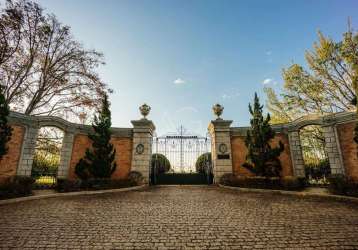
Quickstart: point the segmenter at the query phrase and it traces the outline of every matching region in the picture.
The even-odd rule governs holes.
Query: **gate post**
[[[75,134],[74,131],[68,131],[71,129],[67,129],[69,130],[64,131],[64,136],[62,142],[62,146],[60,156],[60,165],[59,163],[57,178],[61,179],[67,179],[72,155],[72,152]]]
[[[300,177],[305,177],[305,173],[304,162],[302,153],[302,149],[300,139],[299,130],[293,130],[295,131],[290,131],[288,132],[289,144],[291,155],[292,162],[293,166],[293,172],[295,176]]]
[[[153,134],[155,127],[152,121],[145,119],[147,118],[143,118],[139,120],[132,120],[131,122],[133,125],[133,139],[132,156],[131,171],[136,171],[141,173],[144,179],[145,184],[149,184],[149,178],[151,161],[152,149],[152,142]]]
[[[331,168],[331,173],[334,174],[345,174],[342,157],[340,150],[339,140],[337,132],[337,128],[333,125],[329,125],[327,126],[323,126],[323,131],[325,142],[325,149],[328,156],[330,168]]]
[[[34,154],[35,152],[36,144],[39,128],[36,124],[31,124],[27,125],[23,143],[22,147],[22,151],[21,154],[17,171],[17,175],[26,176],[31,176],[32,167]]]
[[[215,120],[212,120],[208,128],[209,132],[211,136],[211,148],[213,169],[214,183],[219,183],[220,179],[224,174],[228,173],[232,173],[232,158],[231,145],[230,130],[230,126],[233,120],[224,120],[219,118]]]

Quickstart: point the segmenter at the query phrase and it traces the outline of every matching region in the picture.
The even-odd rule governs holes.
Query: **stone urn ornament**
[[[151,107],[148,105],[144,103],[144,104],[139,107],[139,109],[142,116],[143,114],[143,119],[146,119],[146,116],[150,113]]]
[[[217,119],[221,119],[220,115],[221,116],[222,115],[224,108],[223,106],[219,104],[215,104],[212,108],[214,113],[217,117]]]

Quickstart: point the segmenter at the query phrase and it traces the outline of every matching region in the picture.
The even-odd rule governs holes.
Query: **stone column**
[[[60,164],[59,164],[57,177],[60,179],[67,179],[68,175],[69,168],[72,154],[72,150],[74,138],[74,132],[66,131],[64,133],[64,137],[62,142],[62,146],[60,156]]]
[[[305,177],[305,172],[304,163],[300,138],[299,131],[289,131],[288,136],[292,162],[293,166],[293,170],[294,176],[301,177]]]
[[[212,159],[214,179],[214,183],[219,183],[220,179],[224,174],[233,172],[232,167],[232,158],[231,145],[230,130],[230,126],[233,120],[224,120],[219,118],[210,122],[208,129],[211,136],[212,143],[211,147]]]
[[[26,176],[31,176],[31,173],[36,144],[39,129],[37,126],[31,125],[26,126],[26,130],[22,147],[22,150],[18,168],[17,171],[17,175]]]
[[[328,126],[323,126],[323,132],[325,140],[325,150],[327,154],[332,174],[344,174],[344,169],[342,161],[339,142],[337,134],[336,128],[333,124]]]
[[[153,134],[155,127],[152,121],[151,121],[144,118],[140,120],[134,120],[130,122],[133,124],[133,141],[132,158],[131,171],[136,171],[141,173],[144,178],[145,183],[149,184],[149,178],[151,162],[152,148],[152,142]]]

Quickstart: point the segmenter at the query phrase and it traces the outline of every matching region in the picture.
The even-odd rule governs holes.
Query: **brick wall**
[[[233,173],[238,176],[252,176],[253,174],[249,171],[246,169],[242,167],[242,165],[245,161],[245,160],[247,153],[247,149],[245,145],[245,137],[241,136],[234,136],[236,137],[231,137],[232,161],[233,169]]]
[[[23,138],[24,140],[25,129],[24,127],[17,125],[13,125],[12,128],[13,128],[11,140],[8,143],[8,148],[9,148],[8,152],[3,158],[0,162],[0,181],[9,177],[12,176],[16,175],[17,168],[19,163],[21,153]]]
[[[116,149],[116,159],[117,167],[115,172],[113,173],[112,178],[117,179],[121,179],[126,178],[131,170],[132,152],[132,140],[131,138],[127,138],[113,137],[111,141]]]
[[[111,141],[116,149],[116,157],[117,167],[115,171],[112,176],[113,179],[121,179],[126,178],[131,169],[132,147],[132,139],[130,138],[112,137]],[[83,134],[77,134],[74,139],[73,145],[68,178],[72,180],[78,178],[75,174],[75,167],[78,162],[85,154],[86,149],[90,147],[92,143],[88,136]]]
[[[351,122],[349,123],[341,124],[337,125],[337,129],[342,155],[343,161],[345,168],[346,174],[352,178],[358,181],[358,158],[357,153],[358,155],[357,145],[353,140],[354,129],[355,127],[355,122]]]
[[[235,175],[250,176],[254,175],[246,169],[241,166],[245,161],[247,153],[247,149],[245,145],[245,136],[232,136],[231,139],[232,154],[233,168],[233,172]],[[275,138],[272,141],[272,146],[277,146],[279,141],[281,140],[285,147],[284,151],[281,154],[279,158],[281,162],[282,166],[282,176],[293,176],[293,169],[290,152],[288,137],[286,134],[277,134]]]

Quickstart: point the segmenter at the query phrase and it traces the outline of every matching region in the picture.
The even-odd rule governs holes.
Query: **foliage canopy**
[[[308,67],[306,70],[302,65],[294,64],[283,70],[284,85],[282,93],[279,98],[272,88],[264,88],[268,98],[267,104],[269,110],[273,116],[272,123],[282,123],[292,121],[302,116],[313,113],[322,115],[331,113],[354,110],[358,113],[357,105],[358,85],[358,33],[352,31],[350,27],[343,35],[342,40],[337,42],[325,36],[320,31],[318,34],[318,41],[314,43],[312,50],[307,51],[305,56]],[[358,144],[358,123],[355,132],[355,140]]]

